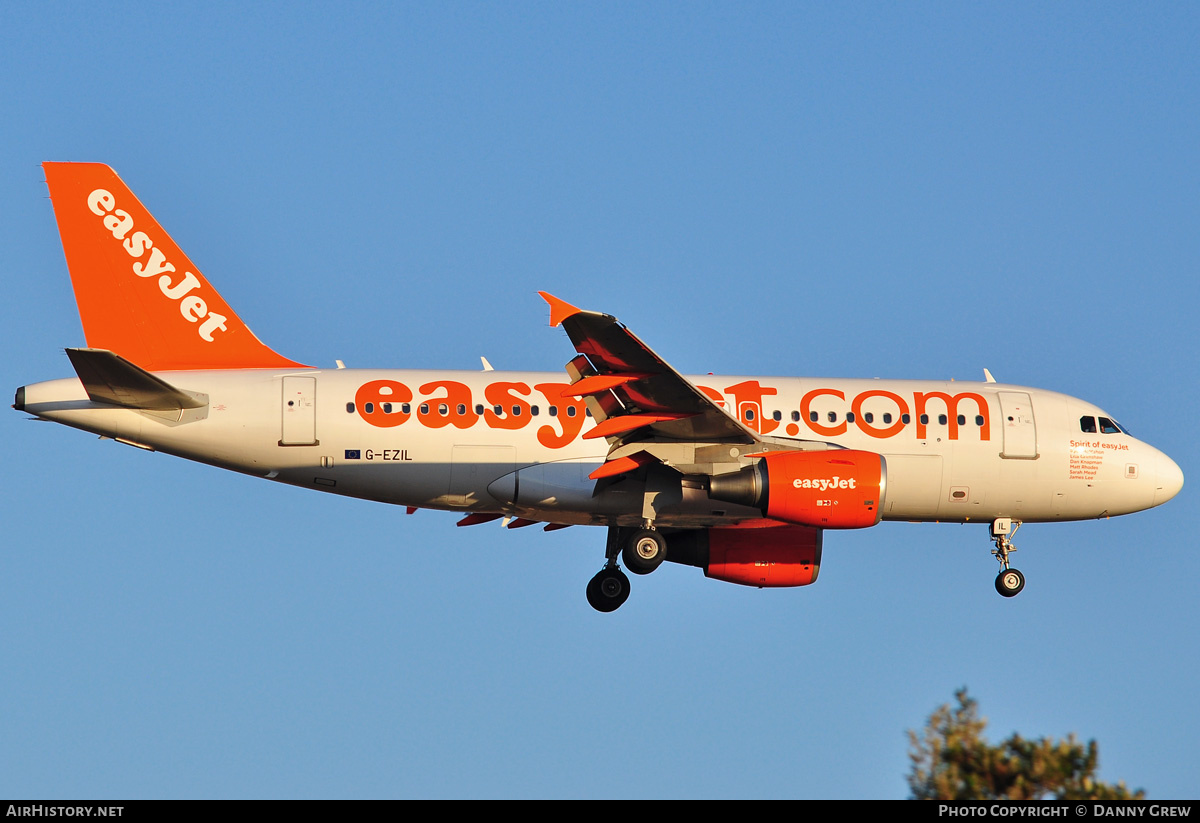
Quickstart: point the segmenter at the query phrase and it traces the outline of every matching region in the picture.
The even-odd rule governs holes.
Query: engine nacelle
[[[793,587],[814,583],[819,571],[822,549],[822,533],[820,529],[805,526],[775,525],[766,527],[714,527],[677,533],[670,536],[668,561],[701,567],[707,577],[737,584],[758,587]]]
[[[710,478],[709,495],[712,499],[759,508],[765,516],[776,520],[809,526],[840,529],[869,527],[878,523],[881,517],[886,489],[886,465],[881,455],[871,452],[851,450],[767,452],[756,464],[735,472]]]

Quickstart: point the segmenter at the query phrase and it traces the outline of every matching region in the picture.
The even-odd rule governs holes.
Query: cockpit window
[[[1121,428],[1113,421],[1105,417],[1100,417],[1099,420],[1100,432],[1106,434],[1113,434],[1122,432]]]
[[[1090,416],[1084,416],[1080,418],[1080,428],[1083,433],[1096,433],[1096,421],[1094,417]]]

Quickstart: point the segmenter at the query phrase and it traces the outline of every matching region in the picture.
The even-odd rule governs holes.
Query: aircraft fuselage
[[[560,395],[569,385],[560,372],[452,372],[417,370],[302,369],[163,372],[157,375],[179,388],[209,396],[206,408],[169,415],[93,403],[76,377],[25,386],[23,409],[42,418],[200,462],[316,490],[407,506],[475,512],[497,512],[551,522],[626,525],[641,520],[643,483],[629,478],[597,493],[589,474],[607,460],[608,443],[584,436],[596,425],[581,401]],[[1080,423],[1111,418],[1095,405],[1056,392],[995,383],[701,376],[687,378],[748,426],[768,438],[815,440],[884,455],[887,477],[883,520],[974,522],[1009,517],[1027,522],[1087,519],[1139,511],[1169,500],[1183,480],[1178,468],[1165,454],[1123,432]],[[661,526],[697,527],[738,522],[759,514],[709,499],[702,488],[687,488],[688,466],[698,476],[750,462],[726,449],[717,462],[705,454],[672,460],[686,479],[678,500],[657,512]],[[697,444],[665,442],[663,449],[695,453]]]

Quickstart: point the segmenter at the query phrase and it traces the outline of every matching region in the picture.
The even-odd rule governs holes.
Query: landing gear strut
[[[621,538],[623,531],[617,527],[609,526],[605,553],[606,559],[605,566],[589,582],[586,589],[587,599],[590,605],[598,611],[606,613],[614,611],[627,600],[630,592],[630,586],[628,578],[617,564],[616,559],[621,551]]]
[[[997,547],[991,552],[1001,565],[1001,570],[995,581],[995,587],[998,593],[1005,597],[1014,597],[1023,590],[1025,583],[1024,575],[1018,570],[1009,566],[1009,553],[1017,550],[1011,539],[1021,525],[1021,521],[1014,521],[1010,518],[998,518],[992,523],[991,536]]]
[[[586,591],[589,604],[598,611],[609,612],[616,610],[627,600],[630,592],[630,584],[628,578],[617,563],[617,557],[621,556],[627,569],[634,574],[644,575],[656,570],[666,558],[667,546],[665,537],[653,528],[634,529],[609,526],[605,566],[589,582]]]

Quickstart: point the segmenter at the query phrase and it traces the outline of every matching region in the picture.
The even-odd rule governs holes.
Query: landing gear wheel
[[[598,611],[606,613],[616,610],[627,600],[630,592],[630,584],[626,575],[617,566],[610,566],[603,569],[593,577],[587,586],[586,592],[589,604]]]
[[[1014,597],[1023,590],[1025,583],[1024,575],[1018,570],[1011,567],[1000,572],[995,581],[995,586],[998,593],[1005,597]]]
[[[631,572],[641,575],[648,574],[657,569],[665,559],[667,551],[666,539],[658,531],[643,529],[634,533],[626,544],[622,552],[622,559],[626,568]]]
[[[996,547],[991,553],[1000,562],[1001,570],[995,581],[995,587],[998,593],[1007,598],[1014,597],[1023,590],[1025,583],[1023,573],[1009,566],[1009,555],[1017,549],[1010,539],[1021,526],[1021,522],[1004,516],[993,521],[991,535]]]

